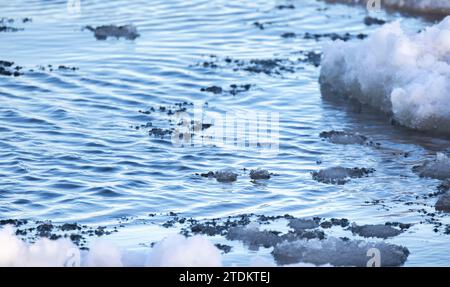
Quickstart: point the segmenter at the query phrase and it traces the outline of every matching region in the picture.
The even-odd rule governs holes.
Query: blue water
[[[111,240],[129,248],[140,248],[140,243],[151,242],[176,231],[143,224],[149,213],[165,213],[172,211],[194,218],[222,217],[244,213],[275,215],[288,213],[300,217],[344,217],[362,224],[398,221],[417,224],[407,232],[389,241],[409,247],[411,254],[406,265],[450,265],[448,235],[433,232],[434,225],[425,222],[425,215],[415,210],[425,207],[432,211],[435,199],[422,200],[415,197],[435,191],[438,181],[418,178],[411,170],[412,166],[433,157],[436,151],[445,151],[450,145],[450,140],[409,131],[394,126],[382,115],[356,113],[337,104],[322,99],[318,82],[320,68],[307,63],[295,63],[295,72],[278,75],[257,74],[224,66],[211,70],[200,65],[212,55],[242,60],[257,59],[298,59],[300,51],[320,51],[327,38],[318,41],[299,37],[286,39],[280,35],[289,32],[370,34],[376,27],[363,24],[364,8],[329,4],[313,0],[296,1],[226,0],[81,1],[81,14],[70,15],[66,8],[66,1],[21,0],[11,1],[1,0],[0,16],[17,19],[31,17],[33,22],[13,24],[25,29],[17,32],[0,32],[0,60],[7,60],[24,67],[24,75],[17,77],[0,76],[0,217],[104,225],[115,224],[120,217],[132,218]],[[138,111],[161,106],[170,106],[182,102],[207,104],[209,112],[221,114],[239,111],[279,112],[280,122],[279,152],[269,155],[250,148],[234,150],[218,147],[176,147],[167,139],[149,136],[147,130],[132,127],[150,122],[158,126],[167,125],[170,117],[163,113],[142,114]],[[355,180],[343,186],[321,184],[312,179],[310,172],[335,165],[376,168],[374,176]],[[98,42],[84,25],[134,24],[141,36],[135,40],[113,39]],[[321,140],[319,133],[333,129],[359,132],[382,144],[380,149],[355,145],[341,146]],[[232,167],[240,172],[237,182],[226,184],[200,177],[194,174]],[[204,93],[199,90],[212,85],[227,87],[232,84],[252,84],[251,90],[236,95]],[[413,32],[431,24],[425,20],[380,12],[379,17],[390,21],[399,20]],[[264,168],[278,175],[261,184],[254,184],[241,169]],[[236,248],[235,252],[225,255],[227,264],[245,264],[247,250]],[[39,66],[77,66],[77,71],[39,70]],[[277,4],[295,4],[296,9],[276,9]],[[263,31],[253,25],[255,21],[266,24]],[[375,200],[383,200],[383,206],[366,204]],[[439,215],[441,222],[450,223],[446,215]],[[398,152],[409,152],[410,156],[406,158]],[[404,205],[410,201],[418,205]]]

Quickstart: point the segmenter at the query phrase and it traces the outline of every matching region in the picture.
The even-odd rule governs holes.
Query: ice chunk
[[[331,184],[335,184],[342,185],[348,182],[350,178],[361,178],[367,176],[375,171],[374,169],[358,168],[331,167],[317,172],[312,172],[312,176],[314,180],[324,183]]]
[[[266,170],[258,168],[258,169],[250,171],[250,178],[254,180],[259,180],[270,179],[271,176],[267,169]]]
[[[322,93],[323,97],[347,97],[376,108],[389,116],[393,116],[396,122],[413,129],[446,133],[450,133],[450,66],[450,17],[446,17],[441,23],[426,29],[420,33],[409,33],[403,30],[399,22],[384,25],[365,40],[356,42],[347,42],[337,41],[327,44],[324,49],[320,79]]]
[[[350,229],[354,234],[357,234],[363,237],[370,238],[370,237],[386,239],[392,237],[394,237],[402,233],[402,230],[397,229],[391,226],[387,225],[380,224],[376,225],[365,225],[359,226],[355,224],[353,224]]]
[[[330,264],[334,266],[353,266],[366,267],[372,256],[371,249],[375,248],[380,254],[380,260],[381,266],[400,266],[404,264],[408,257],[409,253],[408,249],[404,247],[381,242],[377,243],[372,243],[358,240],[352,241],[332,237],[322,240],[313,239],[311,240],[301,240],[289,242],[284,242],[277,245],[274,249],[272,253],[277,263],[281,265],[292,264],[301,262],[306,263],[310,263],[318,265]]]
[[[318,220],[310,219],[304,219],[294,218],[289,221],[288,226],[292,228],[296,231],[300,230],[313,229],[317,228],[319,227],[319,223]]]
[[[86,26],[85,28],[95,33],[94,34],[94,35],[97,40],[106,40],[108,37],[123,38],[130,40],[134,40],[141,35],[137,32],[137,31],[136,27],[132,25],[125,25],[121,26],[111,25],[104,25],[102,26],[94,27],[90,26]]]
[[[444,212],[450,213],[450,194],[447,190],[447,192],[440,196],[440,197],[436,203],[435,206],[436,210]]]
[[[272,247],[281,242],[283,240],[279,236],[278,232],[263,230],[262,231],[256,226],[251,225],[244,227],[234,227],[229,229],[227,236],[227,240],[238,240],[249,246],[249,248],[253,250],[257,250],[261,246],[267,248]]]
[[[218,182],[233,182],[237,180],[237,174],[231,170],[226,169],[226,170],[215,171],[214,176]]]
[[[422,177],[426,177],[431,178],[444,180],[445,179],[450,179],[450,158],[446,155],[442,153],[437,153],[435,160],[431,161],[426,161],[423,165],[413,167],[413,171],[418,174]]]
[[[366,136],[361,135],[357,133],[353,133],[341,131],[330,131],[328,132],[322,132],[320,135],[321,138],[324,138],[328,140],[333,143],[338,144],[348,145],[351,144],[357,144],[361,145],[365,144],[368,140]]]

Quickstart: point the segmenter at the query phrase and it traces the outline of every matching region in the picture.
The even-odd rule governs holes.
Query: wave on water
[[[337,41],[327,44],[324,48],[320,81],[323,97],[337,97],[342,96],[351,98],[374,107],[390,115],[400,124],[413,129],[450,134],[450,67],[450,17],[446,17],[441,23],[429,27],[418,33],[410,33],[404,30],[399,22],[388,24],[382,27],[365,40],[358,42],[349,42]]]
[[[392,10],[423,15],[439,16],[443,17],[450,14],[450,1],[446,0],[407,0],[409,1],[401,0],[381,0],[381,6]],[[374,2],[371,0],[326,0],[327,2],[334,3],[358,4],[362,4],[367,5],[368,1]]]

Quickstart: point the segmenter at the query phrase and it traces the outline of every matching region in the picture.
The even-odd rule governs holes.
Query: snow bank
[[[417,14],[428,15],[432,15],[443,16],[450,15],[450,1],[446,0],[381,0],[381,8],[386,8],[406,12]],[[327,2],[336,3],[358,4],[362,4],[366,5],[370,1],[371,4],[375,2],[373,0],[326,0]]]
[[[450,16],[440,23],[417,34],[410,34],[404,31],[398,22],[386,25],[382,27],[367,39],[356,42],[349,42],[335,41],[324,47],[324,52],[320,80],[323,97],[330,97],[343,96],[355,99],[362,103],[370,105],[391,115],[401,124],[414,129],[450,133],[450,67]]]
[[[44,238],[38,240],[32,244],[28,244],[16,236],[14,228],[10,226],[5,226],[0,232],[0,266],[5,267],[30,267],[34,266],[43,267],[69,267],[76,266],[99,267],[146,266],[165,266],[170,267],[175,266],[186,267],[209,266],[221,266],[221,257],[220,250],[218,249],[204,237],[198,236],[187,238],[180,235],[171,236],[158,243],[150,250],[149,254],[143,256],[122,250],[113,244],[103,240],[94,241],[91,245],[89,251],[81,250],[68,239],[51,240]]]
[[[221,266],[221,257],[220,250],[211,243],[204,236],[196,236],[187,238],[180,235],[175,235],[165,239],[154,246],[150,253],[146,263],[147,266],[163,267],[216,267]]]
[[[65,266],[66,263],[78,249],[69,239],[61,239],[56,241],[52,241],[44,238],[31,245],[27,244],[14,235],[14,230],[11,226],[7,226],[0,230],[0,266],[15,267],[34,267],[32,266],[49,267],[53,266],[58,267]]]
[[[122,251],[113,244],[105,240],[97,240],[91,245],[88,253],[85,260],[84,266],[91,267],[123,267],[124,265],[122,262]]]

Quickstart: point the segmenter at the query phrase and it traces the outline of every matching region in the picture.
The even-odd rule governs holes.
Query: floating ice
[[[342,185],[348,182],[350,178],[361,178],[367,176],[375,171],[374,169],[358,168],[331,167],[331,168],[324,169],[317,172],[312,172],[312,176],[314,180],[324,183],[331,184],[335,184]]]
[[[327,132],[322,132],[320,135],[321,138],[325,138],[326,139],[333,143],[338,144],[346,145],[357,144],[362,145],[367,143],[368,139],[366,136],[361,135],[357,133],[353,133],[342,131],[331,131]]]
[[[330,264],[334,266],[354,266],[365,267],[373,255],[372,251],[380,251],[380,260],[381,266],[402,266],[407,259],[409,252],[407,248],[382,242],[378,243],[373,243],[362,241],[357,241],[345,240],[331,237],[323,240],[311,239],[313,240],[301,240],[290,242],[284,242],[277,245],[274,249],[272,253],[277,263],[281,265],[292,264],[301,262],[319,265]]]
[[[313,229],[318,228],[319,226],[319,222],[318,220],[308,219],[303,219],[295,218],[289,220],[288,226],[292,228],[296,231],[300,230]]]
[[[378,224],[380,225],[365,225],[359,226],[355,224],[353,224],[350,229],[354,234],[357,234],[363,237],[370,238],[370,237],[386,239],[392,237],[394,237],[402,233],[402,230],[400,230],[388,225]]]
[[[235,173],[231,170],[226,169],[226,170],[215,171],[214,176],[218,182],[233,182],[237,180],[237,174]]]
[[[435,205],[436,210],[444,212],[450,213],[450,192],[448,191],[447,191],[442,195],[441,195]]]
[[[94,34],[94,35],[97,40],[106,40],[108,37],[123,38],[130,40],[134,40],[141,35],[137,32],[137,31],[136,27],[132,25],[125,25],[121,26],[111,25],[104,25],[98,27],[86,26],[85,28],[95,33]]]
[[[259,180],[270,179],[271,176],[268,170],[266,170],[258,168],[258,169],[250,171],[250,178],[254,180]]]
[[[414,166],[413,171],[420,175],[418,176],[431,178],[444,180],[446,179],[450,179],[450,158],[446,155],[442,153],[437,153],[435,160],[431,161],[427,161],[423,164],[419,166]]]
[[[399,22],[385,25],[364,41],[348,42],[337,41],[327,44],[324,48],[320,80],[323,97],[348,97],[372,106],[394,117],[396,121],[407,127],[420,130],[450,133],[450,66],[450,16],[440,23],[417,34],[405,32]],[[450,2],[446,2],[450,7]],[[402,1],[406,3],[411,1]]]
[[[234,227],[229,229],[227,236],[227,240],[237,240],[241,241],[245,244],[248,245],[251,250],[257,250],[261,246],[267,248],[272,247],[281,242],[282,238],[280,237],[278,232],[264,230],[260,230],[257,226],[250,225],[245,227]]]

